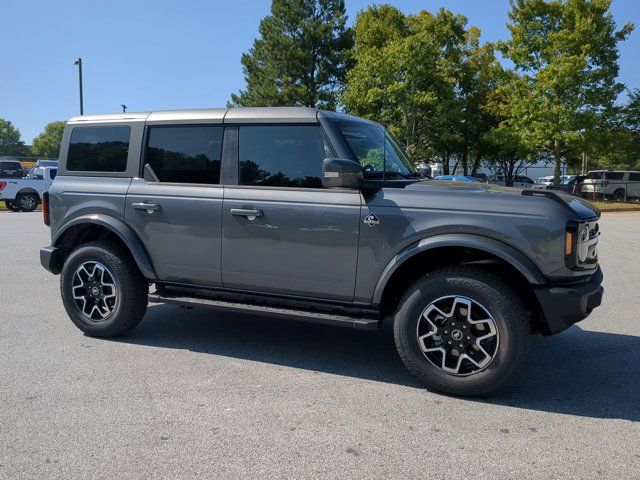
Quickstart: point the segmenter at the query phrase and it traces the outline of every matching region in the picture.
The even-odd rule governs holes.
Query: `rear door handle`
[[[148,212],[146,213],[152,213],[160,210],[161,208],[159,204],[142,202],[137,202],[132,204],[132,207],[137,210],[143,210]]]
[[[263,211],[258,209],[231,209],[230,211],[232,215],[238,216],[242,216],[248,218],[249,220],[253,220],[257,217],[262,217],[263,215]]]

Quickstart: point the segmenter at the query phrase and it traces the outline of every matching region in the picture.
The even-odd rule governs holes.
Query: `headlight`
[[[598,239],[600,233],[597,221],[582,223],[568,225],[565,240],[565,261],[568,267],[572,269],[581,268],[592,268],[598,263],[597,250]]]

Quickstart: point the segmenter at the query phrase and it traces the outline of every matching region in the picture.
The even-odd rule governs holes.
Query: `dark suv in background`
[[[0,158],[0,178],[22,178],[24,175],[24,170],[21,164],[18,160],[14,159]]]
[[[397,350],[408,369],[432,389],[460,395],[484,395],[508,384],[523,367],[532,333],[554,334],[585,318],[602,300],[601,274],[597,258],[599,211],[583,200],[554,192],[518,190],[475,183],[437,182],[421,179],[402,149],[383,126],[356,117],[306,108],[237,108],[73,117],[65,126],[58,175],[44,201],[45,221],[51,225],[51,245],[40,250],[43,267],[60,276],[62,299],[71,320],[88,335],[107,337],[122,335],[140,323],[149,301],[275,316],[367,329],[377,328],[385,318],[393,319]]]

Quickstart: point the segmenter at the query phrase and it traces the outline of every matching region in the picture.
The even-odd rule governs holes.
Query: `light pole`
[[[78,65],[79,81],[79,90],[80,110],[80,115],[83,115],[83,91],[82,70],[82,60],[83,59],[79,58],[74,62],[74,65]]]

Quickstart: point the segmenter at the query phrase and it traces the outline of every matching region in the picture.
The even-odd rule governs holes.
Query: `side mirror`
[[[332,158],[327,158],[323,160],[322,179],[322,186],[325,188],[335,188],[360,189],[362,185],[364,176],[364,168],[358,163],[348,159]]]

